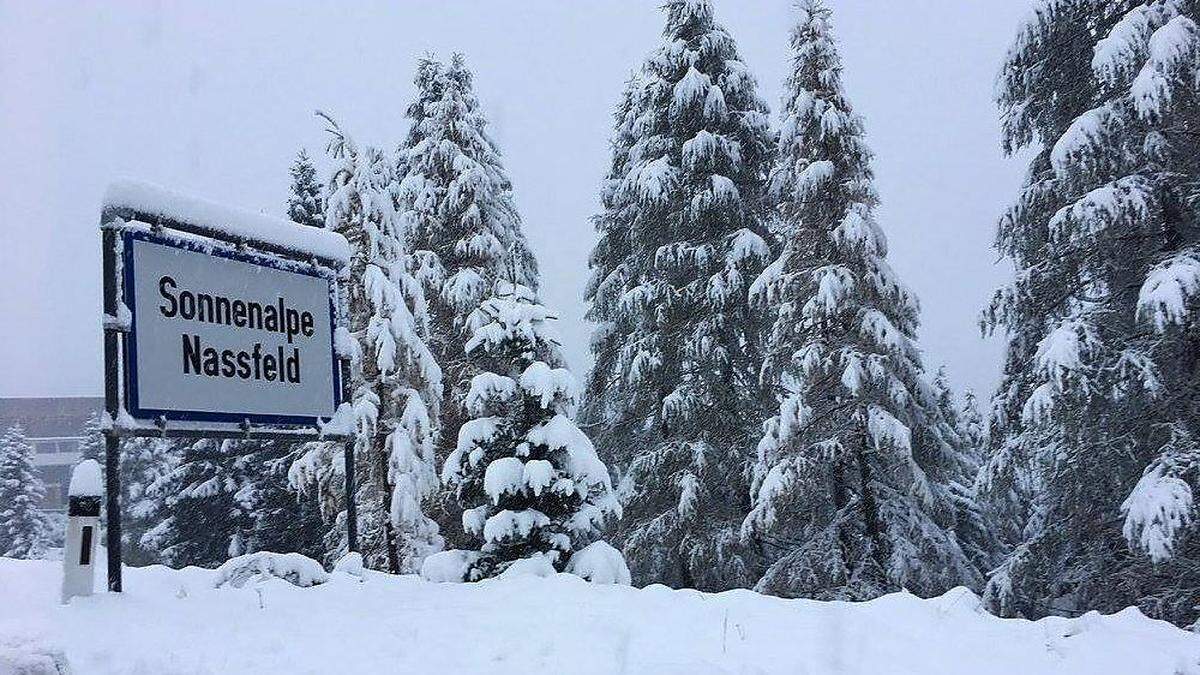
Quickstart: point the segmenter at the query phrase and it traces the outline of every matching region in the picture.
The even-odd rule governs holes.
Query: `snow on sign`
[[[187,242],[137,231],[124,233],[123,263],[125,304],[130,311],[128,388],[130,413],[140,419],[166,418],[198,421],[302,424],[333,416],[338,400],[338,372],[333,347],[333,282],[313,271],[268,257],[191,245]]]

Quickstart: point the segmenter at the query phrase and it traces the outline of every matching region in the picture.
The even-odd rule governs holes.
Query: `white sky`
[[[597,187],[607,165],[611,111],[626,76],[656,44],[663,21],[655,0],[587,2],[548,0],[450,2],[36,2],[0,0],[0,363],[0,396],[99,394],[102,384],[98,210],[104,187],[115,176],[133,176],[245,208],[283,214],[289,165],[301,145],[322,159],[325,139],[313,109],[329,110],[361,141],[391,148],[403,137],[414,62],[421,53],[465,52],[513,180],[526,229],[543,270],[543,299],[557,311],[570,360],[582,372],[589,329],[582,320],[586,257],[595,239],[588,217],[598,209]],[[989,392],[998,377],[999,344],[979,338],[977,315],[1007,271],[990,247],[995,221],[1019,185],[1022,167],[999,154],[997,112],[991,100],[996,69],[1030,0],[830,0],[845,62],[847,91],[866,121],[883,203],[879,219],[890,238],[892,263],[923,300],[922,342],[930,369],[945,363],[955,384]],[[716,0],[718,17],[738,40],[743,58],[757,75],[761,93],[775,112],[789,61],[786,36],[793,17],[790,0]]]

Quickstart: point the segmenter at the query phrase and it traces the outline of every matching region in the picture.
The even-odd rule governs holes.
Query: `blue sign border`
[[[300,263],[260,254],[246,253],[214,247],[210,244],[169,238],[144,231],[127,231],[122,233],[122,301],[129,310],[131,322],[124,343],[122,358],[126,368],[124,381],[128,411],[135,419],[148,420],[164,419],[182,421],[231,423],[238,424],[245,422],[260,424],[286,426],[316,426],[321,417],[233,412],[222,412],[142,408],[139,404],[137,369],[136,309],[134,284],[133,241],[144,241],[187,251],[241,262],[322,279],[329,283],[330,331],[333,395],[333,407],[335,412],[341,402],[341,375],[335,346],[336,310],[334,303],[336,284],[333,280]]]

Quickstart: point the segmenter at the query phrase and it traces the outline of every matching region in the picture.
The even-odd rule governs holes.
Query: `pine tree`
[[[11,426],[0,439],[0,556],[18,558],[38,558],[43,555],[50,535],[50,524],[41,510],[41,504],[45,496],[45,488],[34,467],[34,446],[28,441],[21,426]]]
[[[287,472],[288,487],[301,499],[309,499],[321,521],[321,538],[324,555],[320,560],[327,565],[332,565],[348,552],[346,504],[344,466],[344,446],[341,442],[314,441],[303,444],[297,448]],[[360,518],[358,523],[359,533],[368,531]]]
[[[962,429],[965,436],[965,440],[969,447],[974,449],[976,457],[981,465],[984,458],[985,449],[988,443],[988,428],[980,410],[977,396],[972,389],[966,389],[963,393],[963,401],[958,411],[958,415],[962,423]]]
[[[462,425],[457,446],[443,466],[443,479],[454,486],[463,510],[462,525],[471,546],[464,577],[468,582],[497,575],[517,560],[541,557],[563,572],[573,552],[594,540],[608,519],[620,513],[606,467],[597,457],[589,439],[569,417],[575,396],[575,380],[564,367],[558,344],[548,325],[550,316],[528,288],[500,282],[495,295],[484,302],[467,320],[473,334],[464,349],[480,373],[473,377],[465,401],[471,419]]]
[[[519,215],[513,201],[511,182],[502,166],[499,149],[486,131],[487,122],[474,92],[472,76],[461,54],[454,54],[447,66],[426,57],[419,62],[415,79],[417,96],[406,112],[411,127],[397,158],[398,190],[397,208],[407,233],[405,244],[413,255],[415,276],[420,280],[429,303],[430,327],[428,343],[443,371],[440,411],[439,462],[453,446],[464,417],[463,403],[471,378],[476,374],[461,348],[468,337],[467,319],[499,280],[509,280],[537,290],[537,265],[522,232]],[[453,503],[442,501],[439,518],[448,536],[454,537],[461,517]]]
[[[165,499],[167,493],[165,483],[180,463],[181,441],[161,438],[126,438],[121,441],[121,486],[123,563],[132,566],[141,566],[165,562],[159,551],[145,544],[142,537],[153,527],[167,517]]]
[[[316,170],[305,150],[301,148],[290,170],[291,181],[287,210],[288,218],[294,222],[303,225],[321,228],[325,227],[324,204],[322,196],[323,188],[316,178]]]
[[[968,389],[961,404],[956,401],[943,367],[938,369],[932,384],[940,435],[949,445],[953,452],[952,461],[947,467],[947,491],[954,513],[954,531],[960,547],[971,565],[974,573],[962,581],[979,590],[985,574],[996,566],[1002,546],[994,530],[993,516],[980,496],[976,482],[983,461],[986,438],[981,416],[976,406],[974,394]]]
[[[364,507],[360,524],[368,563],[396,572],[417,570],[424,555],[441,548],[437,525],[425,515],[421,505],[437,486],[433,452],[442,376],[438,363],[425,342],[428,332],[427,303],[419,276],[418,259],[406,246],[413,236],[394,208],[401,191],[392,161],[373,147],[361,149],[327,116],[331,138],[329,150],[337,165],[328,186],[327,227],[343,234],[353,247],[348,299],[354,368],[353,405],[359,430],[357,446],[365,471],[359,498]]]
[[[122,535],[122,558],[124,565],[143,566],[163,562],[160,552],[143,544],[143,535],[169,516],[164,495],[158,493],[164,488],[161,483],[178,465],[180,450],[187,443],[176,440],[138,437],[121,439],[119,452],[121,473]],[[92,413],[86,418],[79,447],[81,459],[92,459],[100,464],[102,476],[106,473],[105,463],[106,445],[99,413]],[[102,535],[106,527],[106,506],[102,500],[100,528]]]
[[[158,481],[144,498],[161,500],[161,507],[151,513],[160,519],[141,536],[139,544],[144,550],[156,552],[163,563],[175,567],[190,565],[215,567],[229,558],[246,553],[245,536],[252,522],[251,506],[247,489],[247,461],[237,441],[201,439],[187,444],[181,451],[178,464]]]
[[[761,375],[778,394],[778,413],[765,424],[754,483],[754,508],[745,521],[745,533],[765,542],[771,565],[756,588],[785,596],[862,599],[905,588],[925,596],[979,580],[955,538],[956,510],[949,484],[957,478],[966,483],[959,457],[939,413],[935,393],[926,382],[916,341],[918,302],[887,264],[887,239],[873,217],[878,201],[861,119],[853,110],[841,86],[842,63],[832,33],[829,10],[818,0],[804,0],[791,39],[794,69],[786,83],[777,159],[771,173],[770,194],[779,211],[783,252],[752,285],[752,299],[776,314]]]
[[[1200,280],[1198,196],[1200,37],[1195,0],[1059,0],[1042,2],[1021,29],[1002,67],[998,91],[1006,153],[1035,148],[1024,188],[998,225],[997,249],[1017,267],[1014,281],[999,290],[984,317],[985,327],[1008,334],[1004,378],[994,400],[992,439],[980,484],[1020,527],[1004,564],[990,579],[985,600],[1004,615],[1074,614],[1091,608],[1109,612],[1136,603],[1146,614],[1186,624],[1200,616],[1200,540],[1195,531],[1195,490],[1200,483],[1199,340],[1196,317]]]
[[[737,530],[749,507],[746,482],[752,442],[765,405],[756,376],[761,319],[747,303],[747,287],[771,254],[762,196],[771,143],[765,104],[757,97],[755,80],[739,56],[735,41],[715,19],[708,0],[673,0],[665,4],[666,20],[662,43],[628,85],[617,115],[611,170],[602,190],[605,211],[594,219],[602,237],[590,260],[594,275],[588,289],[589,318],[599,324],[592,348],[598,359],[588,381],[588,423],[606,461],[619,470],[625,515],[616,534],[637,583],[657,583],[712,590],[751,585],[757,576],[757,552],[743,544]]]
[[[248,456],[248,469],[251,473],[248,498],[251,523],[245,541],[246,551],[297,552],[317,560],[326,558],[324,540],[325,528],[316,493],[312,491],[302,492],[291,487],[287,474],[301,449],[296,449],[291,442],[266,441],[259,444],[260,449]]]

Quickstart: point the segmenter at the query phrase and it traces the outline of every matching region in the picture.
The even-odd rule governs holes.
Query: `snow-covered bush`
[[[240,588],[250,582],[256,583],[275,578],[282,579],[298,587],[308,587],[324,583],[329,580],[329,575],[318,562],[298,553],[288,553],[284,554],[261,551],[232,558],[216,569],[215,574],[214,586]]]
[[[437,553],[427,557],[423,562],[420,572],[420,576],[427,581],[436,583],[455,582],[462,582],[467,576],[471,567],[481,554],[477,552],[454,549]]]

